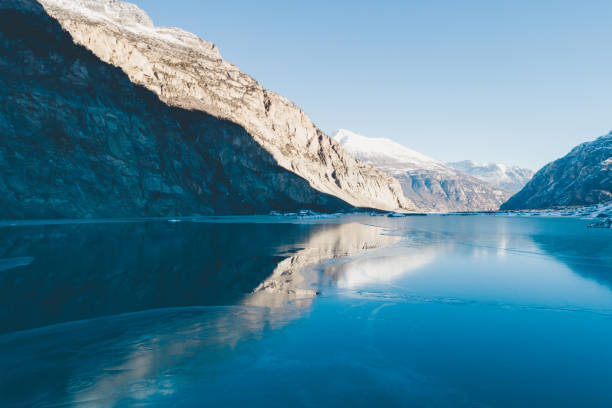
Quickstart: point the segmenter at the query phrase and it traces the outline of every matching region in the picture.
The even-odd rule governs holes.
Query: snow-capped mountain
[[[334,139],[340,143],[348,153],[367,162],[376,163],[376,167],[381,168],[387,166],[391,168],[400,167],[404,169],[419,170],[432,170],[450,173],[455,173],[451,168],[442,162],[415,151],[389,139],[385,138],[372,138],[360,135],[345,129],[340,129],[334,134]]]
[[[346,151],[355,157],[364,161],[393,176],[400,181],[404,194],[422,210],[427,211],[471,211],[496,210],[510,196],[509,192],[484,182],[474,177],[465,174],[440,161],[410,149],[398,143],[386,138],[371,138],[357,134],[345,129],[341,129],[335,134],[334,139],[343,145]]]
[[[530,209],[543,209],[555,207],[590,205],[612,201],[612,131],[606,135],[600,137],[593,141],[580,144],[570,151],[567,155],[548,164],[538,171],[527,185],[520,191],[503,204],[502,209],[507,210]]]
[[[515,193],[522,189],[529,180],[533,177],[534,173],[532,170],[515,166],[510,166],[500,163],[480,163],[469,160],[455,162],[448,162],[447,165],[463,173],[479,179],[499,188]]]

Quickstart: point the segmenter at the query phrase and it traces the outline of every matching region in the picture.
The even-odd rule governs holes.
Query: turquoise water
[[[585,228],[588,221],[566,218],[479,216],[390,217],[354,216],[323,219],[280,217],[243,217],[172,221],[162,220],[1,226],[0,238],[0,407],[211,406],[276,406],[541,407],[612,407],[612,231]]]

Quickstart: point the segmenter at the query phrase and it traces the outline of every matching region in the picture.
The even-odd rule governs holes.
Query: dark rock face
[[[612,228],[612,218],[605,218],[605,219],[598,221],[592,223],[587,226],[589,228]]]
[[[213,117],[203,112],[171,107],[161,102],[155,94],[131,82],[122,70],[103,62],[83,47],[76,45],[60,25],[32,2],[32,8],[0,7],[0,218],[111,217],[259,213],[274,209],[291,211],[303,208],[330,211],[352,208],[339,198],[314,190],[306,180],[284,169],[239,125]]]
[[[612,131],[609,134],[601,137],[592,142],[584,143],[576,147],[566,156],[550,163],[537,172],[531,181],[519,192],[502,205],[501,210],[530,209],[540,209],[560,206],[589,205],[612,200]]]

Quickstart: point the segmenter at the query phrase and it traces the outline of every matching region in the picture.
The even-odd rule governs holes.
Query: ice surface
[[[10,258],[0,258],[0,271],[4,271],[16,268],[23,266],[26,266],[30,264],[34,261],[34,257],[14,257]]]
[[[37,261],[2,273],[2,328],[47,314],[68,317],[65,323],[0,335],[0,406],[245,406],[259,407],[282,406],[434,406],[465,407],[498,406],[501,400],[512,406],[612,406],[609,370],[612,360],[612,263],[609,231],[586,230],[584,219],[547,217],[437,216],[397,218],[363,216],[358,224],[349,215],[333,219],[329,225],[272,224],[296,216],[257,216],[270,224],[256,225],[228,217],[218,225],[183,222],[80,224],[0,228],[0,241],[4,259],[32,254]],[[306,272],[313,275],[310,298],[292,287]]]

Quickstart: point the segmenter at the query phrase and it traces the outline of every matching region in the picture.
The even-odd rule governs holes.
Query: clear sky
[[[244,0],[130,0],[146,10],[157,25],[178,26],[218,45],[222,56],[255,78],[264,86],[294,101],[327,133],[343,127],[371,137],[388,137],[420,152],[445,161],[469,159],[522,165],[536,170],[547,162],[564,155],[576,144],[596,138],[612,129],[612,0],[606,0],[406,0],[402,1]]]

